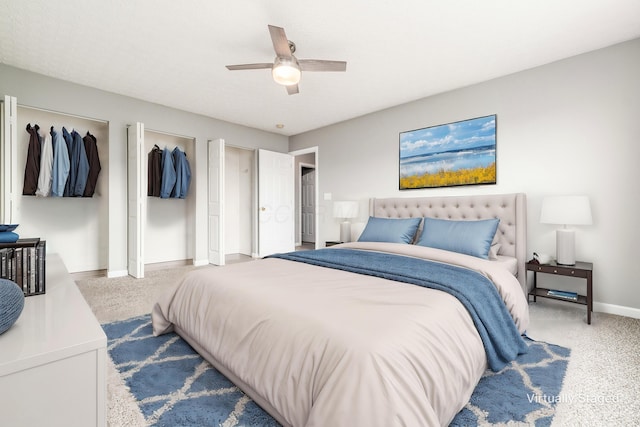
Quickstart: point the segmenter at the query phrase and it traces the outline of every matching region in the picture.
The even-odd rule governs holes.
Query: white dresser
[[[71,427],[106,426],[106,335],[57,254],[47,254],[46,269],[46,294],[27,297],[23,311],[19,319],[10,329],[0,336],[0,426],[24,426]]]

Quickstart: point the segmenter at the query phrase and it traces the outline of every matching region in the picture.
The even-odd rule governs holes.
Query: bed
[[[525,264],[526,249],[526,199],[523,193],[495,195],[377,199],[370,200],[370,217],[360,241],[312,251],[281,254],[252,262],[194,270],[155,303],[152,313],[154,335],[175,331],[203,356],[284,426],[420,426],[447,425],[466,403],[487,367],[497,371],[527,349],[521,336],[529,324]]]

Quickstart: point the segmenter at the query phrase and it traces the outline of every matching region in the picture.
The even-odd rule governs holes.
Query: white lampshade
[[[543,198],[540,220],[541,223],[551,224],[572,225],[588,225],[592,224],[592,216],[588,197],[584,196],[552,196]]]
[[[272,69],[272,75],[275,81],[280,84],[286,86],[298,84],[301,76],[301,71],[297,62],[294,60],[283,58],[276,58],[275,63]]]
[[[336,218],[340,218],[344,219],[349,218],[354,218],[358,216],[359,206],[358,202],[354,201],[335,201],[333,204],[333,216]]]
[[[562,224],[564,228],[556,230],[556,263],[564,265],[574,265],[576,261],[575,258],[575,231],[567,228],[567,225],[587,225],[592,224],[592,218],[589,200],[586,196],[552,196],[543,198],[540,220],[541,223],[552,224]]]

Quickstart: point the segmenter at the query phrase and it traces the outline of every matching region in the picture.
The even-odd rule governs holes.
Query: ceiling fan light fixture
[[[272,71],[272,75],[275,82],[286,86],[295,85],[299,83],[301,75],[300,67],[295,59],[280,58],[276,58]]]

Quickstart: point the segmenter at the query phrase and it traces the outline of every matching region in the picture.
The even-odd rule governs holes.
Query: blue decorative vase
[[[6,279],[0,278],[0,334],[4,333],[7,330],[17,321],[24,307],[24,294],[21,288],[13,281]]]

